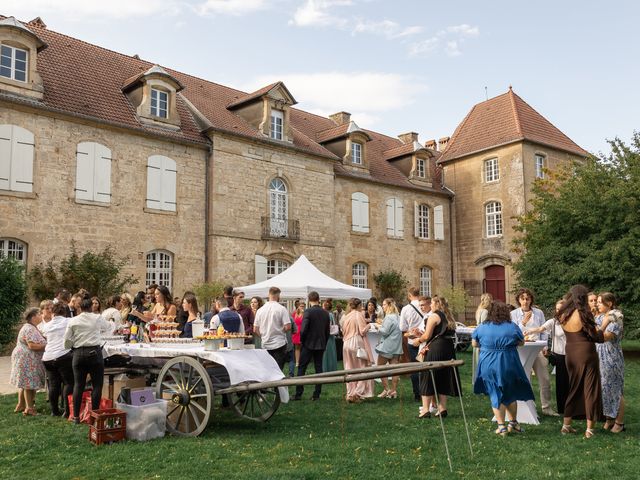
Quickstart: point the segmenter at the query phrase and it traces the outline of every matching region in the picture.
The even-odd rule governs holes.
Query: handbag
[[[331,324],[333,325],[330,325],[330,335],[335,336],[337,336],[339,333],[339,326],[335,324]]]
[[[365,360],[369,360],[369,357],[367,352],[364,348],[360,347],[357,349],[356,356],[357,358]]]

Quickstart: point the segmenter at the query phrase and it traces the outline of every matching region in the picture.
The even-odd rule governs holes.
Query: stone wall
[[[349,177],[337,176],[336,181],[336,210],[335,221],[336,243],[335,262],[337,279],[348,284],[352,284],[352,265],[361,261],[368,266],[368,287],[375,291],[373,276],[382,271],[391,268],[402,272],[412,286],[419,286],[419,269],[424,266],[432,268],[432,292],[436,294],[439,289],[451,283],[451,269],[449,211],[449,200],[447,196],[367,182]],[[369,233],[352,232],[351,227],[351,195],[355,192],[361,192],[369,196]],[[393,197],[401,199],[404,208],[403,218],[404,234],[403,238],[394,238],[387,236],[386,199]],[[430,239],[424,240],[416,238],[414,234],[414,202],[424,203],[430,206]],[[439,205],[444,206],[444,240],[433,240],[433,207]]]
[[[173,288],[178,296],[189,285],[202,281],[204,274],[204,236],[205,162],[208,155],[207,147],[189,146],[91,124],[51,117],[32,111],[14,109],[3,106],[0,110],[0,124],[14,124],[31,131],[35,137],[34,182],[33,194],[20,196],[5,192],[0,192],[0,237],[12,237],[28,244],[28,267],[47,260],[55,255],[59,258],[68,254],[72,240],[80,252],[100,250],[111,244],[121,256],[130,258],[124,273],[133,273],[141,283],[131,288],[135,291],[145,283],[146,253],[156,249],[168,250],[174,254]],[[80,204],[75,201],[76,148],[78,143],[86,141],[98,142],[110,148],[112,156],[110,204]],[[177,212],[154,212],[146,209],[147,158],[151,155],[166,155],[177,163]]]

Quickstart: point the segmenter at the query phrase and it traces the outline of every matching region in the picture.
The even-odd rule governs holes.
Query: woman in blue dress
[[[523,401],[534,400],[534,395],[530,384],[519,358],[517,347],[524,344],[523,334],[519,327],[510,321],[510,310],[507,305],[501,302],[494,302],[489,311],[487,321],[476,328],[472,336],[474,347],[480,347],[480,353],[473,393],[489,395],[493,411],[498,423],[495,433],[502,436],[506,436],[508,432],[522,433],[522,429],[517,421],[517,400]],[[504,424],[506,412],[509,418],[508,427]]]
[[[621,344],[623,333],[623,315],[616,307],[616,299],[612,293],[604,292],[597,296],[597,307],[599,315],[594,319],[599,330],[603,331],[605,343],[595,344],[599,359],[601,378],[603,413],[607,420],[604,425],[604,429],[609,429],[614,433],[619,433],[626,430],[624,423],[624,359]]]

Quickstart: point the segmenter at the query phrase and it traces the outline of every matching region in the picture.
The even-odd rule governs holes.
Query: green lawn
[[[417,479],[434,478],[495,479],[590,478],[633,479],[640,477],[639,407],[635,401],[639,393],[640,361],[628,361],[626,366],[627,432],[615,435],[599,429],[595,438],[587,440],[580,435],[560,436],[561,419],[544,417],[540,426],[525,426],[526,434],[503,439],[494,435],[488,398],[470,394],[470,354],[460,356],[466,363],[461,372],[465,394],[464,401],[475,455],[470,457],[459,402],[451,401],[445,424],[454,470],[453,475],[449,472],[439,420],[416,420],[417,404],[413,402],[408,378],[401,381],[401,398],[396,400],[376,399],[357,405],[347,404],[342,400],[344,385],[325,386],[321,402],[310,402],[311,389],[307,388],[304,400],[285,405],[265,424],[256,424],[236,417],[228,411],[216,410],[213,421],[205,434],[197,438],[170,437],[145,443],[127,442],[97,447],[88,443],[88,426],[75,426],[47,415],[31,418],[12,413],[16,396],[0,396],[0,479],[38,478],[43,479],[58,478],[107,479],[124,478],[147,479],[217,478],[288,479],[310,478]],[[41,395],[37,400],[40,412],[46,413],[45,398]],[[575,422],[582,432],[584,422]]]

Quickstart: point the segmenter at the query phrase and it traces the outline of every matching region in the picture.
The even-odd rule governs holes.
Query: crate
[[[119,403],[115,403],[119,409],[125,412],[127,416],[126,435],[128,439],[140,441],[145,441],[165,436],[167,408],[168,400],[157,399],[154,403],[145,404],[140,406],[136,406]]]
[[[90,412],[90,418],[89,425],[99,431],[121,429],[126,429],[126,412],[118,409],[111,408],[107,409],[103,409]]]
[[[89,431],[89,441],[96,445],[101,445],[120,441],[126,438],[126,428],[110,429],[100,430],[96,429],[92,424]]]

